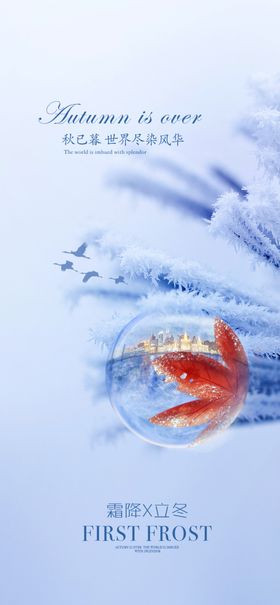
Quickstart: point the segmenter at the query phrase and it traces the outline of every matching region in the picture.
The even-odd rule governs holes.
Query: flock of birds
[[[52,263],[55,265],[60,267],[60,270],[64,272],[68,270],[74,271],[79,273],[84,276],[82,280],[83,283],[87,283],[91,278],[99,278],[104,279],[97,271],[93,270],[85,272],[81,272],[74,268],[74,263],[68,260],[64,263]],[[72,255],[78,258],[84,258],[90,260],[90,257],[85,255],[87,248],[87,244],[83,243],[75,250],[66,251],[62,251],[62,253]],[[108,279],[112,280],[117,284],[122,284],[120,283],[126,284],[124,277],[121,274],[117,277],[109,277]]]

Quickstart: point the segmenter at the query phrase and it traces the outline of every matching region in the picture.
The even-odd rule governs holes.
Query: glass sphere
[[[127,325],[118,336],[108,360],[106,370],[107,385],[111,403],[125,425],[140,437],[154,444],[167,447],[185,447],[195,445],[226,429],[236,418],[245,400],[248,386],[248,364],[246,354],[235,332],[221,319],[204,315],[152,313],[138,316]]]

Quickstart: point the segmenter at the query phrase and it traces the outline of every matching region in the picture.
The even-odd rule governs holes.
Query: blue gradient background
[[[110,605],[115,602],[208,605],[275,605],[279,598],[279,424],[230,430],[225,443],[206,450],[179,451],[151,449],[132,435],[116,443],[97,444],[91,436],[97,421],[92,392],[85,387],[85,369],[92,347],[87,342],[88,330],[95,307],[88,297],[76,308],[65,305],[65,289],[73,287],[73,274],[63,275],[52,266],[57,252],[71,245],[96,222],[113,215],[117,227],[126,221],[128,202],[107,194],[103,180],[111,166],[106,158],[65,158],[59,141],[63,131],[38,125],[37,119],[50,100],[79,101],[96,111],[137,112],[148,106],[160,114],[168,109],[180,112],[189,107],[206,115],[200,128],[191,130],[188,141],[175,157],[202,172],[207,163],[227,161],[245,184],[251,176],[254,164],[250,143],[235,135],[234,125],[248,103],[246,81],[254,72],[279,70],[279,2],[270,0],[142,2],[138,5],[124,0],[101,2],[63,0],[44,4],[29,0],[4,5],[1,18],[2,70],[1,121],[1,164],[3,176],[1,224],[2,385],[1,390],[1,604],[6,605]],[[81,527],[85,523],[104,523],[106,503],[111,502],[188,502],[193,522],[211,523],[214,528],[210,543],[184,544],[179,550],[146,556],[114,550],[109,544],[83,544]],[[138,229],[149,228],[146,217],[138,210]],[[126,167],[123,158],[114,161],[114,170]],[[198,254],[207,256],[207,240]],[[226,251],[219,262],[226,264]],[[106,314],[106,308],[100,309],[100,317]],[[127,218],[128,231],[133,219]]]

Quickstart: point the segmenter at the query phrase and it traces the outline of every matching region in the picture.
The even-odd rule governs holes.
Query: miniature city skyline
[[[124,344],[121,353],[121,357],[129,356],[137,354],[155,354],[180,351],[196,353],[206,353],[214,355],[218,355],[219,353],[215,341],[207,340],[203,340],[198,336],[194,336],[192,337],[186,332],[174,336],[169,330],[161,330],[156,334],[152,334],[149,338],[140,340],[136,345],[126,345]]]

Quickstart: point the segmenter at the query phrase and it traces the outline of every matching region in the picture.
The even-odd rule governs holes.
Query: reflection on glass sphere
[[[195,445],[209,438],[228,427],[237,416],[246,398],[248,385],[248,364],[246,354],[236,334],[222,319],[205,316],[181,314],[170,315],[153,313],[136,317],[119,334],[107,364],[107,385],[112,405],[128,428],[144,439],[155,444],[168,447],[190,446]]]

